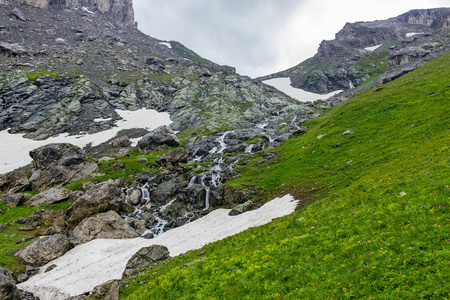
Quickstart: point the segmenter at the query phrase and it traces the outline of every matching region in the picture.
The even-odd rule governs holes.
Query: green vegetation
[[[252,229],[179,257],[171,259],[161,266],[129,279],[121,290],[123,299],[338,299],[450,299],[450,118],[449,53],[434,60],[423,67],[382,87],[364,92],[344,104],[330,109],[321,117],[306,123],[310,130],[307,134],[295,137],[276,149],[279,154],[276,158],[265,160],[257,154],[249,164],[239,166],[243,174],[228,185],[251,185],[261,190],[267,199],[279,194],[291,193],[304,202],[318,199],[318,201],[268,225]],[[198,259],[201,251],[205,259],[183,267],[187,263]],[[341,134],[350,128],[355,133],[347,135]]]
[[[78,77],[80,76],[74,73],[61,74],[61,73],[55,71],[43,70],[37,70],[35,71],[26,73],[26,76],[29,81],[34,82],[39,78],[45,76],[50,77],[54,79],[62,79],[62,78],[70,76],[71,77]]]

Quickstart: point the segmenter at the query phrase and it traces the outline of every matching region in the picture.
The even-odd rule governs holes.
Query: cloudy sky
[[[253,77],[265,75],[289,68],[314,55],[321,41],[333,39],[335,34],[348,22],[381,20],[396,16],[413,9],[423,8],[450,7],[450,0],[292,0],[133,0],[139,30],[149,35],[162,40],[177,40],[202,56],[217,63],[236,67],[239,73]]]

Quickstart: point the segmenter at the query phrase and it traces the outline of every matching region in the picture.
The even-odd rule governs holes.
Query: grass
[[[264,160],[257,154],[251,162],[241,166],[242,176],[229,184],[233,186],[250,185],[260,190],[266,199],[279,194],[292,193],[302,200],[319,200],[291,215],[268,224],[208,245],[202,249],[171,259],[157,268],[150,268],[145,272],[126,281],[121,289],[123,299],[409,299],[450,299],[450,158],[449,53],[436,59],[419,69],[379,88],[364,92],[342,105],[332,108],[323,116],[308,122],[309,132],[288,141],[276,150],[279,154],[275,159]],[[182,268],[185,263],[198,259],[201,251],[206,259]],[[345,130],[353,129],[355,134],[341,135]],[[316,139],[320,134],[326,134],[322,139]]]

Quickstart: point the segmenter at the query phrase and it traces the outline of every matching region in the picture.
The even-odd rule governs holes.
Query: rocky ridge
[[[335,36],[334,40],[322,41],[316,54],[311,58],[290,69],[259,78],[263,80],[284,77],[290,77],[292,87],[300,88],[311,92],[324,94],[339,90],[346,91],[362,85],[371,86],[390,81],[417,68],[426,62],[450,50],[450,38],[448,29],[450,25],[450,8],[438,8],[440,9],[413,10],[399,16],[382,21],[347,23]]]

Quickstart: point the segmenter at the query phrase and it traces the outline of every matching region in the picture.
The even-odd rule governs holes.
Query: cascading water
[[[355,87],[352,82],[347,76],[348,74],[347,70],[343,69],[344,77],[345,78],[348,80],[349,85],[349,89],[354,89]]]
[[[252,153],[252,150],[254,146],[254,144],[251,144],[247,146],[244,151],[246,152],[244,153]]]

